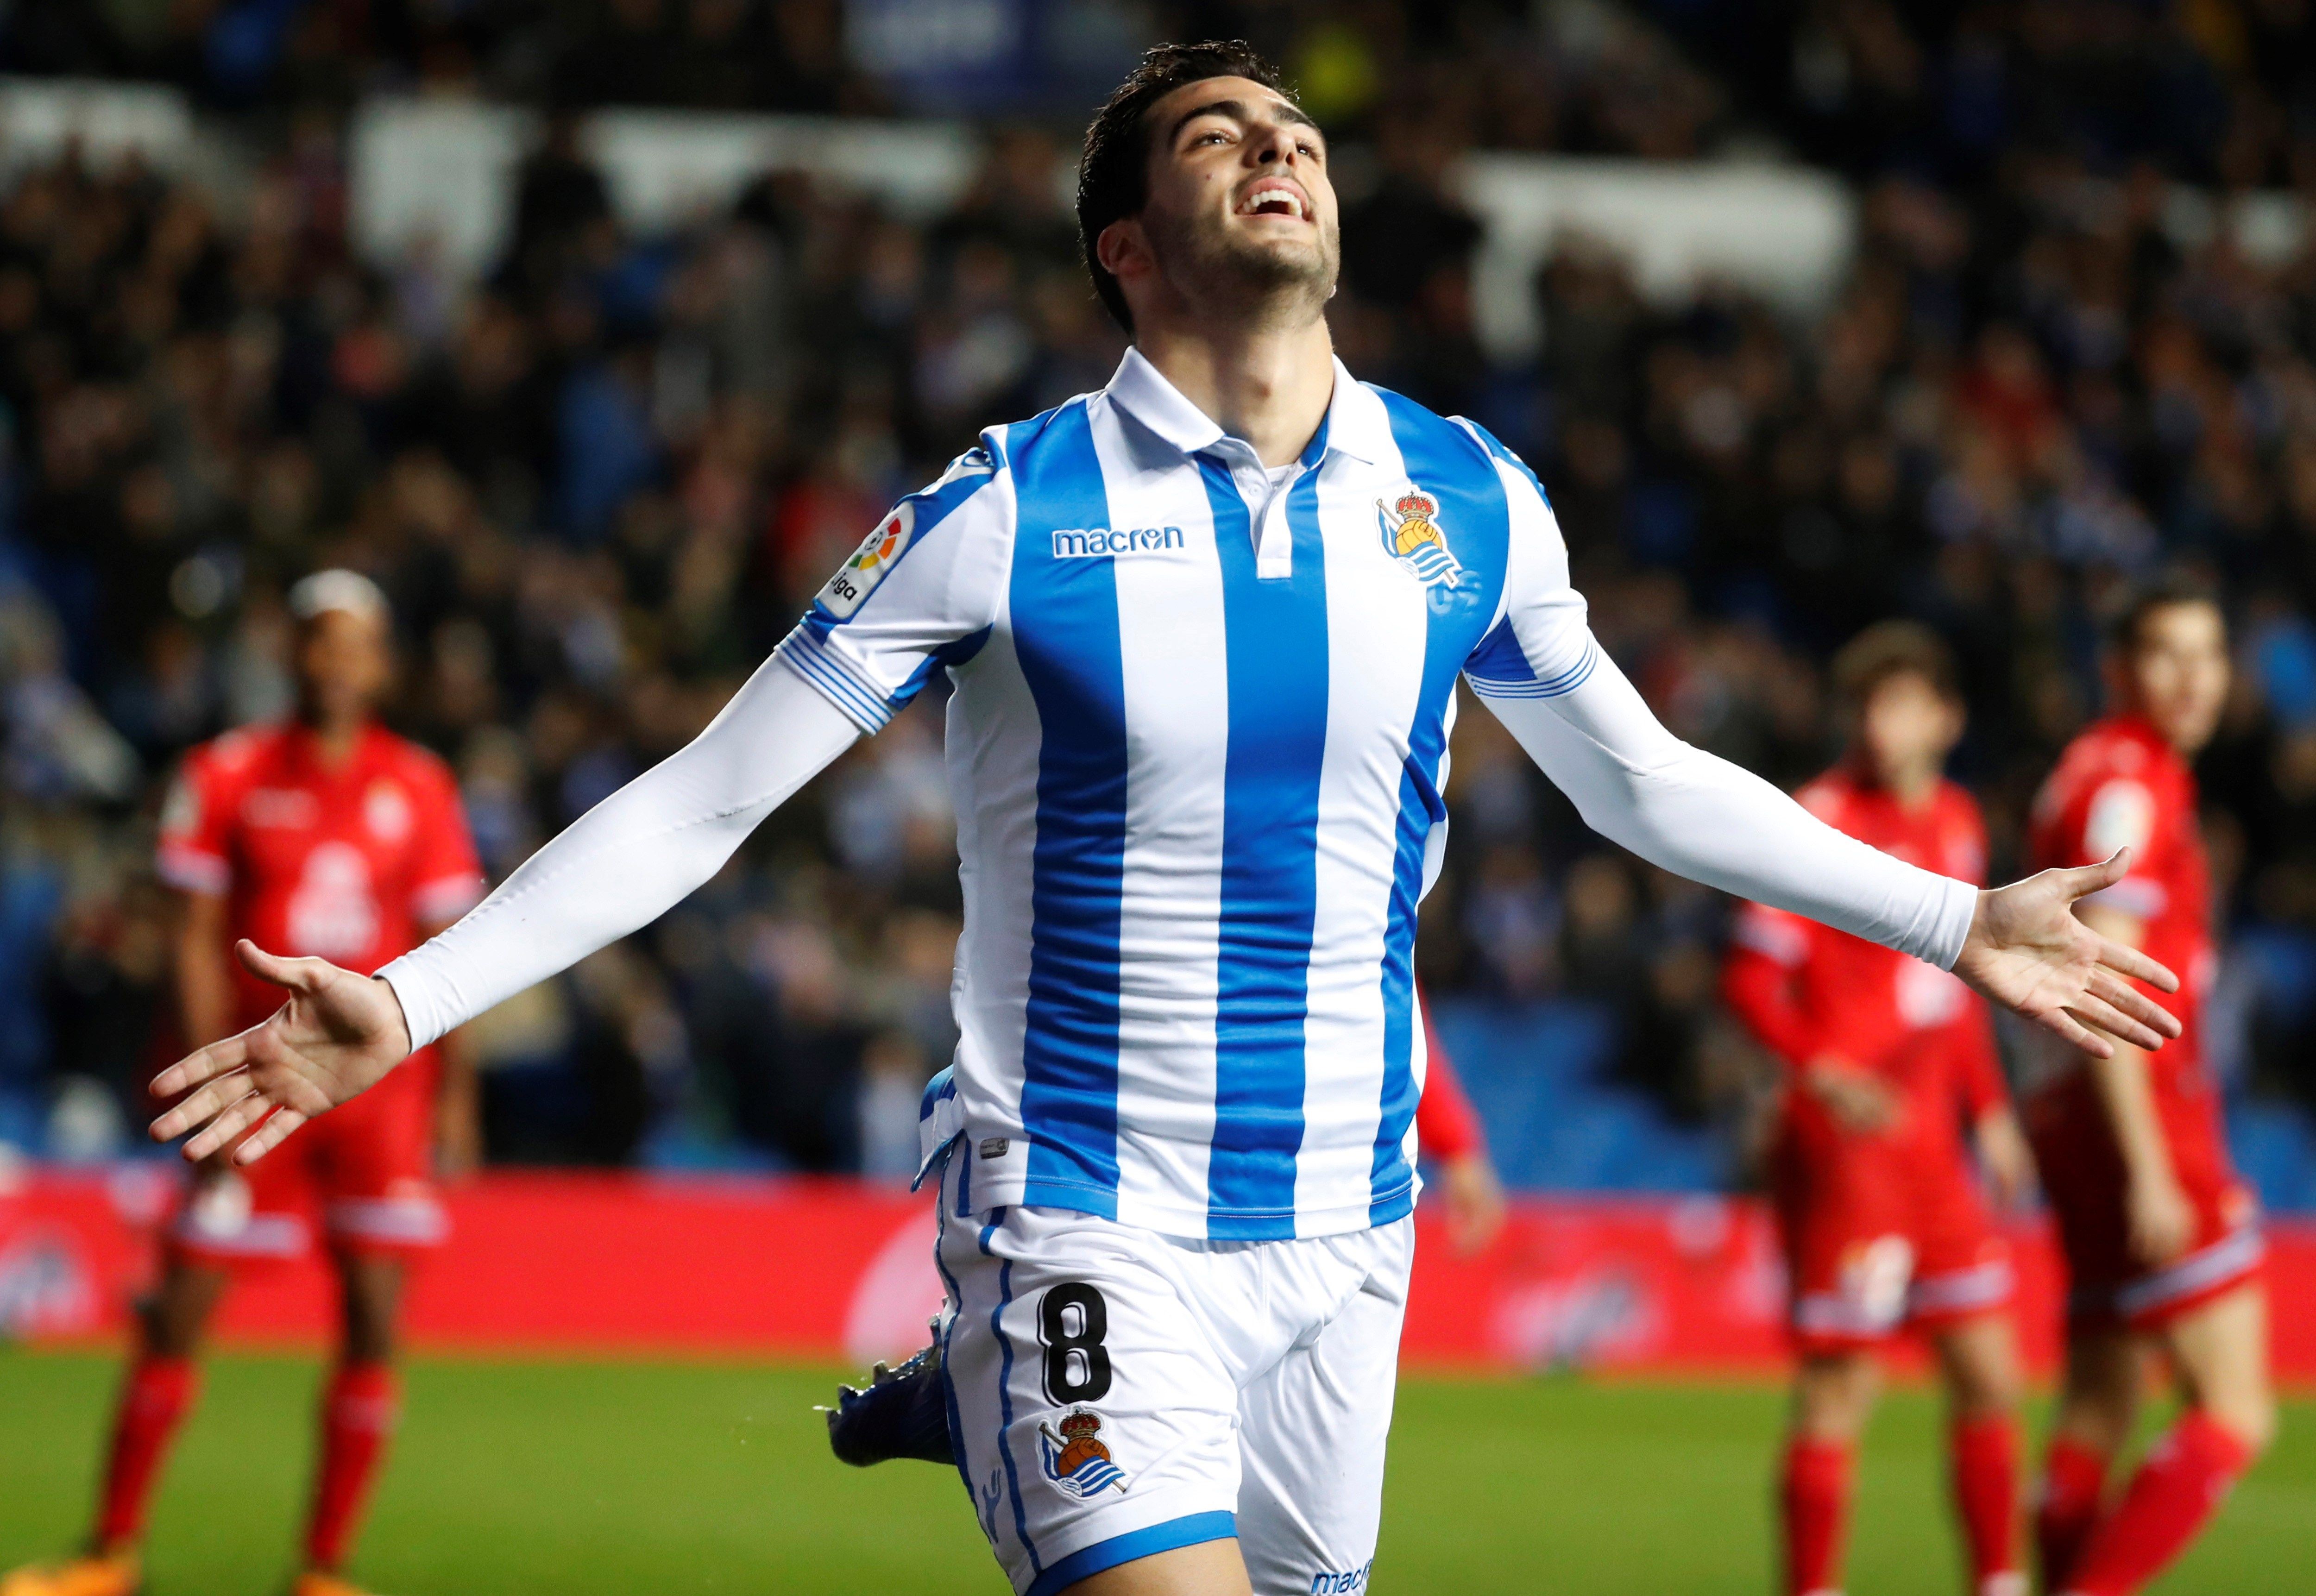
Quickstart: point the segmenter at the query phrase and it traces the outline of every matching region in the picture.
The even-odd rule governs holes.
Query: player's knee
[[[2218,1394],[2202,1404],[2203,1412],[2256,1458],[2265,1453],[2274,1443],[2278,1424],[2276,1405],[2272,1395],[2263,1388]]]
[[[396,1351],[396,1340],[390,1325],[382,1326],[350,1324],[344,1340],[344,1354],[347,1361],[360,1363],[382,1363],[393,1360]]]
[[[2003,1416],[2015,1413],[2023,1400],[2023,1378],[2015,1352],[2007,1342],[1988,1342],[1958,1346],[1945,1361],[1950,1404],[1957,1416],[1967,1419]]]
[[[387,1361],[394,1356],[400,1275],[391,1263],[355,1258],[343,1262],[343,1329],[345,1355],[352,1361]]]
[[[170,1359],[190,1358],[199,1351],[202,1338],[200,1322],[167,1311],[165,1304],[156,1302],[145,1304],[141,1315],[142,1347],[151,1356]]]
[[[1861,1432],[1873,1405],[1877,1386],[1873,1359],[1861,1352],[1848,1351],[1812,1356],[1804,1360],[1797,1374],[1795,1388],[1794,1426],[1798,1433],[1813,1440],[1852,1440]]]
[[[396,1353],[395,1317],[390,1305],[350,1297],[344,1327],[344,1353],[349,1360],[359,1362],[381,1362],[390,1360]]]
[[[2126,1446],[2135,1427],[2139,1406],[2138,1388],[2102,1380],[2080,1381],[2071,1378],[2061,1397],[2056,1420],[2056,1430],[2080,1444],[2104,1455],[2114,1456]]]
[[[178,1263],[167,1270],[157,1290],[138,1306],[143,1349],[152,1355],[172,1359],[191,1357],[199,1351],[210,1314],[223,1289],[223,1275],[209,1269]]]
[[[2022,1383],[2015,1368],[1998,1363],[1979,1363],[1960,1367],[1950,1375],[1950,1403],[1956,1415],[1966,1420],[2011,1415],[2019,1408],[2023,1395]]]

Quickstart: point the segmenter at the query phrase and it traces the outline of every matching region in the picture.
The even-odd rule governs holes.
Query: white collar
[[[1211,448],[1225,436],[1219,424],[1187,399],[1136,348],[1129,347],[1104,392],[1114,403],[1183,455],[1193,456]],[[1334,384],[1326,416],[1314,444],[1323,442],[1323,453],[1341,452],[1371,465],[1382,457],[1389,436],[1389,420],[1381,398],[1353,378],[1339,359],[1333,360]],[[1316,463],[1318,455],[1306,450],[1305,465]]]

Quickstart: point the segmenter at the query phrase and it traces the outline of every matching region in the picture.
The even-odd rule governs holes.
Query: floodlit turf
[[[1002,1595],[954,1475],[908,1462],[856,1473],[829,1460],[812,1403],[824,1398],[833,1375],[793,1367],[436,1360],[414,1364],[403,1439],[366,1537],[357,1572],[393,1596],[715,1592]],[[1376,1591],[1385,1596],[1502,1592],[1577,1596],[1707,1596],[1768,1590],[1767,1472],[1779,1400],[1766,1386],[1411,1380],[1402,1390]],[[316,1366],[308,1360],[220,1358],[158,1504],[149,1556],[152,1596],[262,1596],[281,1587],[303,1490]],[[107,1359],[0,1351],[0,1566],[58,1549],[80,1531],[114,1368]],[[1924,1393],[1900,1391],[1888,1403],[1868,1448],[1850,1587],[1853,1596],[1950,1596],[1960,1588],[1938,1483],[1935,1407]],[[2288,1413],[2284,1442],[2231,1502],[2219,1529],[2160,1590],[2165,1595],[2316,1591],[2316,1403]]]

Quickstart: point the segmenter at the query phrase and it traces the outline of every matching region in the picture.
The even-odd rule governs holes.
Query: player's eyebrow
[[[1235,99],[1222,99],[1198,106],[1182,114],[1171,129],[1168,141],[1170,146],[1190,123],[1202,117],[1221,116],[1243,124],[1254,119],[1247,103]],[[1281,99],[1269,103],[1280,120],[1318,130],[1318,125],[1307,113],[1289,101]]]

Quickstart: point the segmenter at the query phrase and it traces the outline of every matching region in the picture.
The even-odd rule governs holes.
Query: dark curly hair
[[[1185,85],[1216,77],[1243,77],[1284,94],[1280,72],[1243,40],[1159,46],[1150,49],[1091,120],[1085,135],[1075,205],[1083,257],[1096,291],[1112,317],[1131,335],[1133,318],[1116,278],[1098,262],[1098,240],[1110,223],[1139,214],[1147,200],[1148,132],[1145,115],[1154,103]]]

